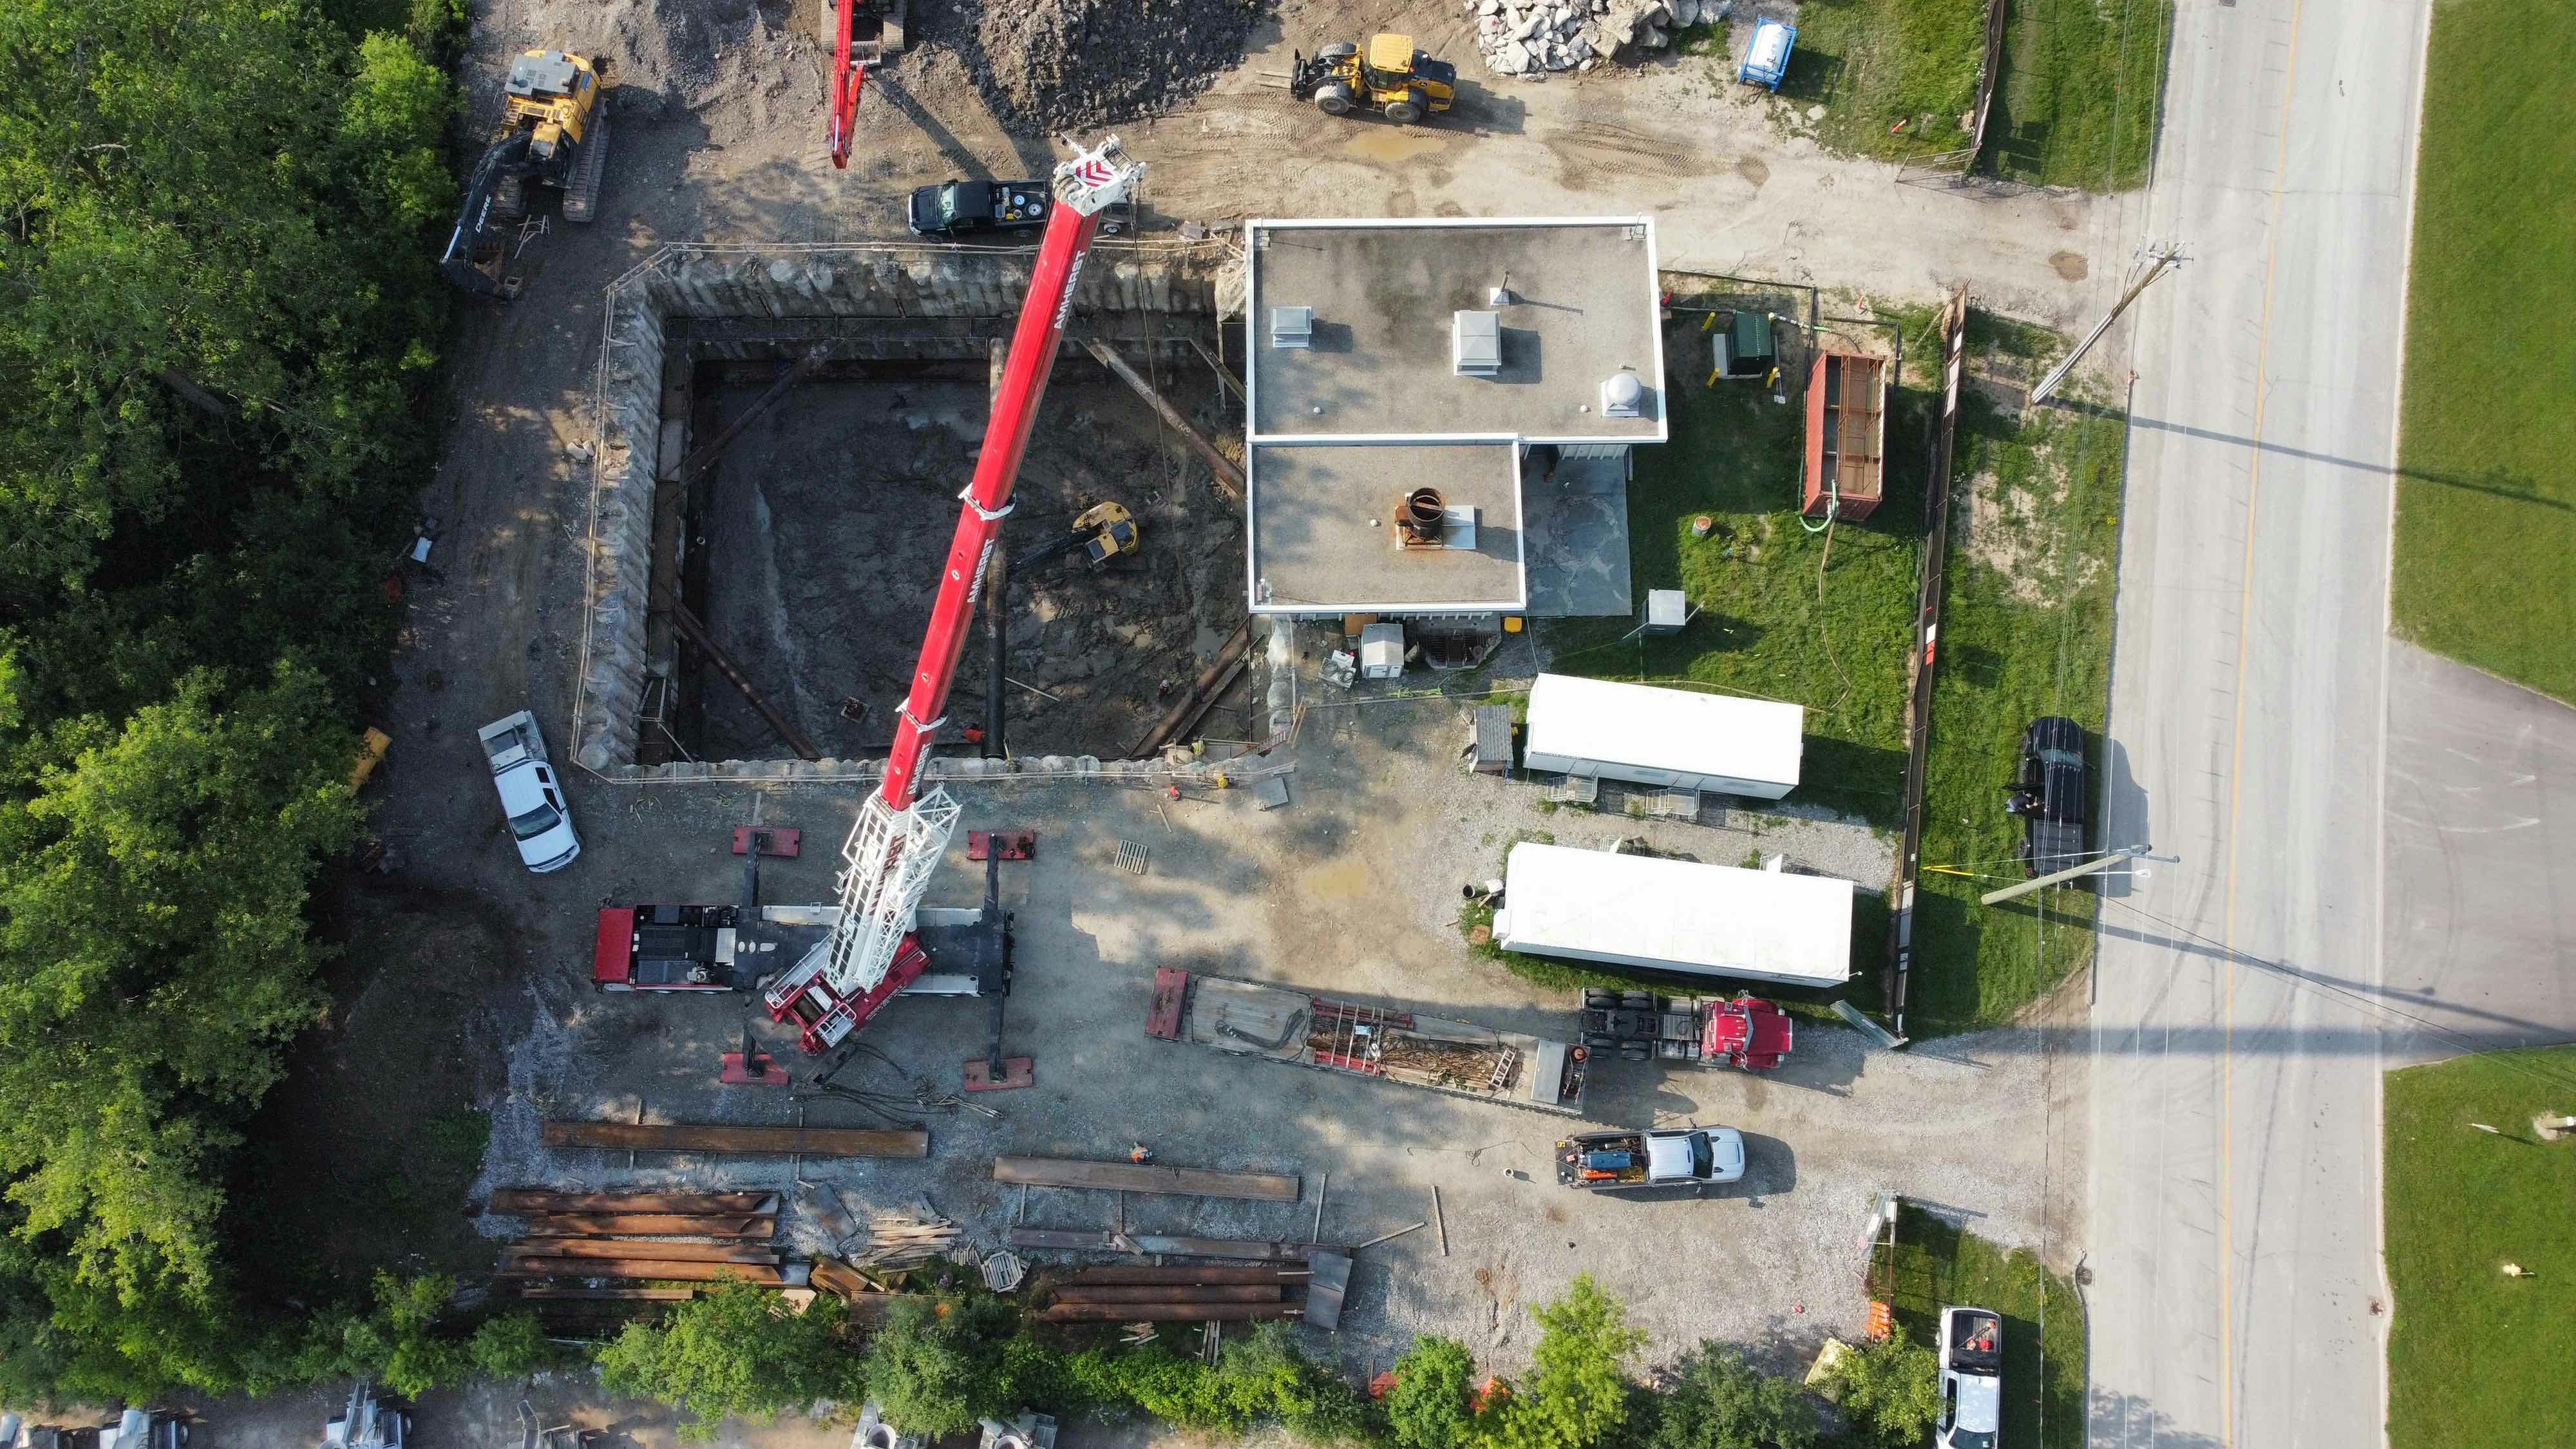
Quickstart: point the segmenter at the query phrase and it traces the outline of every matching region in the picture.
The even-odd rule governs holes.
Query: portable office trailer
[[[1506,950],[1685,974],[1813,987],[1841,986],[1850,976],[1854,883],[1844,879],[1745,869],[1524,842],[1513,846],[1507,858],[1504,906],[1493,922],[1496,942]]]
[[[1832,515],[1844,522],[1860,522],[1876,509],[1882,493],[1886,367],[1884,359],[1870,355],[1830,352],[1818,355],[1812,367],[1807,400],[1808,416],[1803,514],[1811,519]]]
[[[1799,705],[1543,673],[1531,688],[1526,727],[1524,765],[1529,769],[1760,799],[1779,799],[1797,785],[1802,754],[1803,708]]]

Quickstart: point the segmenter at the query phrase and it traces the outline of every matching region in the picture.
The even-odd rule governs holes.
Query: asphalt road
[[[2092,1194],[2092,1442],[2103,1445],[2362,1446],[2382,1441],[2383,1288],[2378,1263],[2382,782],[2389,647],[2384,630],[2402,292],[2425,16],[2424,0],[2187,0],[2177,7],[2163,134],[2138,236],[2179,241],[2191,260],[2138,305],[2128,495],[2114,671],[2108,844],[2148,841],[2183,860],[2110,887],[2096,989]]]
[[[2391,1026],[2385,1053],[2392,1068],[2477,1050],[2565,1041],[2576,1035],[2576,978],[2564,964],[2576,958],[2576,790],[2576,709],[2401,643],[2391,648],[2387,793],[2386,973]]]

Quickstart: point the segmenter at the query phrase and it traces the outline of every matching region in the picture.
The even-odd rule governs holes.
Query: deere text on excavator
[[[1408,124],[1450,109],[1455,100],[1456,68],[1415,48],[1411,36],[1383,32],[1370,38],[1364,57],[1355,44],[1344,42],[1324,46],[1312,59],[1296,54],[1290,80],[1291,94],[1313,102],[1324,113],[1339,116],[1361,109],[1373,110],[1395,123]]]
[[[509,244],[491,225],[496,221],[515,221],[526,214],[525,186],[532,181],[564,191],[560,213],[567,222],[586,223],[593,219],[608,142],[608,113],[601,94],[600,75],[589,59],[559,50],[530,50],[516,58],[506,79],[504,116],[495,137],[475,165],[456,226],[440,265],[448,280],[476,295],[510,297],[516,290],[504,278]]]

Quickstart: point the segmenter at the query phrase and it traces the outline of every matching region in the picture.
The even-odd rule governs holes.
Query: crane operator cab
[[[1325,46],[1312,59],[1296,56],[1291,81],[1292,92],[1330,115],[1344,115],[1359,109],[1373,110],[1402,125],[1451,109],[1455,99],[1456,67],[1416,49],[1411,36],[1383,32],[1370,38],[1365,54],[1348,41]]]

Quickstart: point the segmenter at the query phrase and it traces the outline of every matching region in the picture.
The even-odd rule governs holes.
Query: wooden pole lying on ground
[[[1450,1255],[1445,1225],[1445,1217],[1439,1188],[1435,1184],[1432,1189],[1435,1209],[1435,1222],[1437,1223],[1442,1257]]]
[[[753,422],[777,404],[793,387],[811,377],[826,361],[829,343],[819,343],[781,372],[769,389],[752,401],[710,440],[690,452],[677,470],[678,481],[684,485],[694,481],[698,474],[715,463],[725,448]]]
[[[669,1192],[579,1192],[521,1188],[495,1189],[487,1210],[494,1213],[539,1214],[595,1212],[709,1215],[749,1214],[760,1215],[774,1214],[778,1207],[778,1195],[767,1191]]]
[[[996,1183],[1295,1202],[1300,1194],[1300,1180],[1294,1175],[1225,1172],[1151,1165],[1005,1155],[994,1160],[993,1179]]]
[[[1069,1284],[1090,1285],[1199,1284],[1302,1284],[1308,1278],[1308,1270],[1302,1267],[1254,1265],[1210,1264],[1202,1265],[1107,1265],[1078,1269],[1065,1280]]]
[[[1248,662],[1249,618],[1222,644],[1216,656],[1188,690],[1129,752],[1130,759],[1151,756],[1176,736],[1186,733],[1207,711],[1215,699],[1225,691]]]
[[[1243,469],[1219,450],[1106,343],[1097,339],[1084,339],[1083,346],[1097,360],[1144,399],[1165,422],[1179,432],[1187,444],[1208,464],[1217,484],[1233,504],[1241,505],[1245,501],[1247,482]]]
[[[777,1219],[773,1216],[729,1216],[666,1214],[562,1214],[533,1217],[523,1235],[530,1237],[624,1237],[629,1236],[767,1239],[775,1235]]]
[[[527,1258],[504,1261],[497,1274],[506,1278],[556,1277],[601,1278],[687,1282],[719,1281],[733,1276],[758,1286],[783,1286],[784,1280],[780,1268],[770,1265],[678,1261],[641,1256],[623,1261],[576,1258]],[[628,1246],[640,1255],[651,1254],[657,1245],[639,1241]]]
[[[1418,1221],[1410,1225],[1354,1246],[1349,1252],[1354,1253],[1368,1247],[1374,1246],[1409,1233],[1427,1225],[1426,1221]]]
[[[783,741],[803,759],[810,761],[821,759],[820,750],[805,733],[758,690],[736,662],[714,640],[707,628],[675,595],[664,596],[672,620],[708,658]]]
[[[1265,1303],[1282,1301],[1285,1284],[1264,1283],[1188,1285],[1178,1284],[1099,1285],[1085,1284],[1062,1284],[1050,1290],[1056,1303]]]
[[[1302,1318],[1303,1305],[1284,1303],[1171,1303],[1149,1304],[1123,1303],[1059,1303],[1039,1312],[1038,1319],[1045,1322],[1188,1322],[1241,1321]]]
[[[761,1264],[775,1265],[781,1258],[775,1250],[741,1245],[650,1240],[575,1238],[518,1243],[505,1250],[510,1257],[589,1258],[633,1259],[647,1257],[661,1260]]]
[[[1152,1235],[1127,1235],[1109,1232],[1012,1228],[1007,1237],[1012,1248],[1244,1259],[1262,1262],[1303,1262],[1314,1252],[1339,1250],[1294,1243],[1207,1239]]]
[[[567,1121],[543,1122],[540,1139],[546,1147],[738,1154],[801,1154],[825,1157],[925,1158],[930,1150],[926,1131],[673,1124],[634,1124]]]

